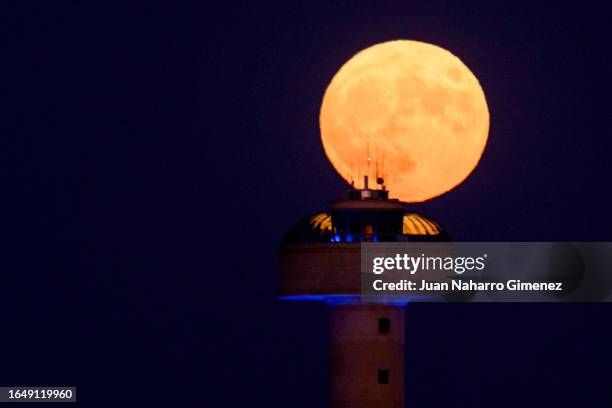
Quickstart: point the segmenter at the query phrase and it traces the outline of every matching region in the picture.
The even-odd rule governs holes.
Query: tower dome
[[[293,226],[285,236],[278,252],[279,272],[278,295],[284,299],[301,299],[324,300],[359,296],[361,289],[361,242],[449,242],[450,238],[444,229],[436,222],[407,208],[405,203],[389,198],[387,190],[351,190],[347,199],[333,201],[328,210],[305,217]],[[327,266],[321,270],[321,265]]]
[[[302,219],[291,228],[283,238],[282,246],[315,243],[356,243],[368,241],[381,242],[398,242],[415,241],[432,242],[449,241],[449,237],[445,230],[437,223],[429,218],[410,210],[406,210],[403,205],[398,202],[398,206],[379,208],[375,205],[371,205],[355,208],[347,205],[343,202],[335,202],[330,210],[313,214]]]

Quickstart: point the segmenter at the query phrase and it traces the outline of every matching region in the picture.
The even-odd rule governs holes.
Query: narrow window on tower
[[[389,374],[390,374],[388,369],[379,369],[378,372],[378,383],[381,384],[389,384]]]
[[[378,332],[381,333],[389,333],[390,331],[390,319],[386,318],[379,318],[378,321]]]

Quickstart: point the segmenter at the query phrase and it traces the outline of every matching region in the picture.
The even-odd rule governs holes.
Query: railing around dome
[[[359,233],[335,233],[329,232],[316,235],[303,236],[292,239],[285,239],[283,245],[293,244],[336,243],[350,243],[373,242],[400,242],[423,241],[444,241],[448,240],[445,234],[441,233],[434,235],[396,234],[375,233],[370,235]]]

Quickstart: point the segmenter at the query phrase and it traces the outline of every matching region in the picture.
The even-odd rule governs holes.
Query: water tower
[[[331,407],[404,407],[404,368],[405,326],[404,303],[364,303],[360,301],[361,284],[360,277],[360,242],[397,242],[410,241],[429,242],[448,241],[448,235],[435,221],[408,210],[405,203],[389,198],[386,189],[363,189],[350,191],[347,198],[332,202],[328,211],[309,216],[297,223],[287,234],[278,253],[279,273],[278,295],[281,299],[322,301],[329,305],[330,316],[331,364]]]

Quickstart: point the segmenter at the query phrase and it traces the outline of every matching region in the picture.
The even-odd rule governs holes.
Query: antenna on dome
[[[376,184],[380,186],[382,190],[385,190],[383,174],[379,173],[379,155],[378,146],[376,142],[375,147],[376,167]],[[384,156],[384,152],[383,150],[383,154]]]
[[[368,140],[367,145],[367,164],[366,177],[365,179],[366,181],[370,174],[370,163],[371,159],[370,154],[370,143]],[[367,184],[367,180],[364,187],[364,188],[368,188]]]

